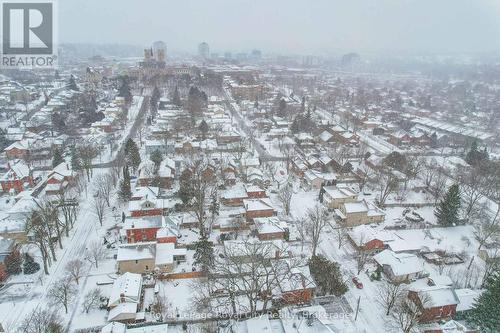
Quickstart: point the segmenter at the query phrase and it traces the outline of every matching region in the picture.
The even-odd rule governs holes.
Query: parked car
[[[352,280],[354,284],[355,284],[358,289],[363,289],[363,284],[361,283],[357,277],[353,277]]]

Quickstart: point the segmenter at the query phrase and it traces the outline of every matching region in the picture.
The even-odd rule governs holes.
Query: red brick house
[[[288,225],[285,221],[281,221],[275,216],[267,218],[254,218],[255,229],[257,233],[257,236],[261,241],[266,240],[285,239],[285,236],[288,232]]]
[[[300,272],[296,271],[290,274],[289,278],[284,280],[280,286],[280,291],[279,300],[286,304],[294,304],[308,302],[312,299],[314,291],[316,286],[310,274],[309,268],[306,266],[301,267],[297,267]]]
[[[247,192],[245,188],[244,187],[240,185],[240,186],[237,185],[233,187],[224,191],[221,195],[221,202],[226,205],[231,206],[238,206],[243,205],[243,200],[248,198]]]
[[[433,286],[415,290],[410,290],[408,293],[408,298],[414,302],[421,310],[422,314],[419,320],[420,323],[424,323],[433,322],[452,317],[456,314],[456,310],[459,300],[452,287],[446,286]]]
[[[68,185],[72,184],[75,180],[75,174],[69,164],[64,162],[55,167],[48,177],[46,184],[45,190],[46,194],[51,195],[56,195],[61,193]]]
[[[371,227],[367,225],[361,225],[351,229],[347,234],[348,239],[355,249],[359,250],[372,251],[382,251],[387,247],[386,244],[391,241],[395,238],[394,234],[389,231],[385,230],[378,230]]]
[[[154,216],[159,216],[163,215],[164,209],[160,207],[157,199],[148,199],[147,197],[141,200],[129,201],[129,209],[131,217]]]
[[[276,212],[269,198],[260,198],[258,199],[247,199],[243,200],[243,204],[245,208],[245,212],[246,220],[249,222],[253,221],[254,218],[265,217],[270,217],[276,215]]]
[[[34,183],[29,167],[23,162],[19,160],[13,163],[8,162],[8,170],[0,179],[0,184],[3,191],[6,192],[14,191],[18,193],[23,191],[25,187],[33,187]]]
[[[401,130],[396,132],[388,134],[388,142],[394,145],[398,146],[411,144],[412,140],[412,138],[408,132]]]
[[[17,141],[11,144],[11,145],[4,149],[4,151],[6,155],[9,160],[16,159],[23,159],[28,155],[29,151],[29,149],[24,140],[22,141]]]
[[[7,271],[7,264],[8,260],[14,256],[20,256],[19,250],[16,248],[15,241],[11,239],[7,239],[0,237],[0,282],[5,280],[8,276]]]
[[[247,195],[248,198],[265,198],[268,196],[267,195],[264,189],[260,188],[259,186],[253,185],[245,185],[245,188]]]
[[[143,161],[139,167],[139,173],[137,183],[138,181],[139,186],[147,187],[148,186],[156,186],[162,188],[171,188],[174,181],[175,173],[175,162],[167,157],[161,162],[157,171],[156,172],[154,164],[151,160]]]
[[[156,219],[140,218],[131,218],[125,220],[124,229],[126,233],[127,242],[130,243],[152,241],[156,240],[157,231],[161,228],[161,218]]]

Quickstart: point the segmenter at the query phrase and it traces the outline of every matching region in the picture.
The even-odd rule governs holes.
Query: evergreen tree
[[[128,105],[129,104],[130,104],[132,100],[132,96],[130,84],[130,80],[128,76],[123,76],[121,79],[121,84],[119,90],[118,96],[123,97]]]
[[[200,266],[203,272],[207,272],[213,267],[214,263],[214,254],[213,245],[204,234],[199,241],[195,243],[195,247],[194,262],[195,264]]]
[[[281,99],[279,103],[278,110],[278,116],[280,117],[284,117],[286,116],[286,112],[287,104],[285,100],[283,99]]]
[[[177,106],[182,106],[182,103],[180,97],[179,90],[178,92],[178,88],[176,85],[174,92],[173,91],[172,103]]]
[[[301,128],[300,127],[300,117],[298,114],[294,119],[291,125],[290,129],[292,133],[296,134],[296,133],[300,132]]]
[[[474,140],[471,145],[471,147],[468,153],[467,154],[465,159],[468,164],[472,166],[476,166],[481,164],[489,159],[489,156],[486,150],[486,148],[482,151],[481,152],[478,148],[477,140]]]
[[[451,226],[456,225],[459,221],[459,210],[461,202],[459,186],[457,184],[453,184],[448,190],[444,198],[440,202],[434,213],[438,221],[438,223],[444,226]]]
[[[61,150],[57,148],[55,148],[53,153],[52,166],[55,167],[64,161]]]
[[[317,285],[319,292],[323,294],[330,295],[340,296],[346,293],[348,289],[346,284],[343,279],[342,275],[340,271],[340,267],[338,263],[330,261],[322,255],[317,255],[312,257],[309,261],[309,265],[310,271]]]
[[[126,161],[128,165],[132,166],[134,172],[137,170],[141,162],[141,159],[139,150],[135,142],[130,138],[129,138],[125,146],[125,153]]]
[[[205,120],[202,120],[198,128],[202,135],[202,140],[205,140],[206,138],[207,132],[208,134],[209,129],[208,125]]]
[[[179,190],[177,194],[182,201],[184,205],[188,205],[190,201],[193,197],[194,195],[194,191],[191,179],[191,175],[190,171],[186,169],[182,173],[179,180]]]
[[[131,194],[130,177],[129,170],[127,166],[123,166],[123,179],[120,181],[119,196],[123,201],[127,201],[131,198],[132,192]]]
[[[467,316],[465,317],[470,324],[477,325],[481,332],[491,333],[500,332],[500,269],[497,270],[486,283],[486,289],[476,301],[473,308]]]
[[[71,150],[71,162],[72,170],[76,171],[81,169],[81,163],[80,158],[79,158],[77,149],[74,147],[72,147]]]
[[[305,111],[305,106],[306,100],[305,96],[302,97],[301,106],[301,113],[302,115]]]
[[[3,151],[7,146],[8,148],[9,143],[6,136],[7,132],[5,129],[1,128],[0,129],[0,151]]]
[[[155,86],[152,93],[151,98],[151,100],[153,100],[157,102],[157,100],[158,102],[161,96],[161,93],[157,86]]]
[[[21,255],[18,250],[15,250],[7,256],[5,258],[4,262],[6,269],[6,273],[9,275],[17,275],[21,273],[22,272],[21,263],[22,265],[22,260]]]
[[[40,269],[40,265],[34,261],[34,259],[27,253],[24,254],[23,269],[23,273],[26,275],[33,274],[39,270]]]
[[[211,213],[212,217],[218,216],[219,214],[219,210],[220,206],[218,201],[217,198],[217,193],[218,192],[214,191],[211,196],[211,202],[209,208],[209,212]]]
[[[150,160],[154,163],[155,167],[155,172],[157,172],[163,159],[162,153],[158,150],[154,150],[150,155]]]
[[[76,83],[75,78],[73,75],[71,75],[68,83],[68,88],[71,90],[75,91],[79,91],[79,89]]]
[[[256,97],[254,104],[254,109],[259,109],[259,104],[258,97]]]
[[[325,190],[324,188],[324,184],[321,184],[321,187],[319,193],[319,202],[322,203],[323,203]]]

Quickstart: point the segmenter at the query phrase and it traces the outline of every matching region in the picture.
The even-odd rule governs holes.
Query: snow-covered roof
[[[110,310],[108,316],[108,321],[126,321],[135,320],[138,304],[136,303],[132,303],[126,302],[128,303],[120,303],[115,307]]]
[[[424,308],[439,307],[449,305],[455,305],[459,303],[459,300],[452,287],[446,286],[432,286],[430,287],[420,288],[417,290],[415,290],[421,299],[425,296],[428,300],[428,304],[423,304]]]
[[[273,204],[269,198],[260,198],[258,199],[245,199],[244,198],[243,203],[247,212],[250,211],[270,210],[274,210]]]
[[[288,228],[288,224],[284,221],[281,221],[279,218],[275,217],[266,217],[262,218],[254,218],[254,223],[259,234],[263,234],[283,232]]]
[[[403,253],[395,253],[392,251],[387,249],[375,255],[373,258],[378,264],[382,266],[386,265],[390,266],[395,276],[400,276],[417,273],[423,271],[423,264],[417,256],[413,254]]]
[[[155,265],[168,265],[174,263],[174,256],[185,256],[187,252],[186,248],[175,248],[175,244],[171,243],[158,243],[156,246],[156,250]]]
[[[458,298],[459,302],[459,303],[456,310],[457,312],[462,311],[467,311],[473,308],[474,303],[475,303],[484,290],[475,290],[464,288],[466,289],[455,289],[455,293]]]
[[[142,278],[141,274],[127,272],[120,276],[114,281],[111,293],[109,298],[108,305],[110,307],[114,306],[121,302],[122,296],[126,302],[133,303],[139,303],[142,286]]]
[[[355,196],[358,194],[351,189],[346,187],[326,186],[323,189],[328,196],[333,199],[343,199],[349,197]]]
[[[145,243],[124,244],[119,247],[117,253],[117,261],[143,260],[144,259],[153,259],[155,256],[154,252],[155,242],[143,242]]]

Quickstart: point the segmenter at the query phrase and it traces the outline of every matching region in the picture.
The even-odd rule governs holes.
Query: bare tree
[[[19,331],[25,333],[62,333],[64,330],[63,321],[55,309],[41,308],[34,308],[25,318],[22,322],[19,328]]]
[[[426,294],[420,294],[419,297],[420,301],[418,302],[421,304],[416,304],[414,300],[409,299],[406,293],[402,293],[393,308],[393,317],[399,329],[401,329],[404,333],[408,333],[412,332],[419,322],[422,315],[422,308],[430,303],[430,297]]]
[[[89,142],[85,142],[78,147],[78,154],[81,160],[82,166],[82,167],[85,171],[87,176],[87,180],[89,180],[92,175],[93,171],[93,167],[92,163],[93,159],[97,157],[99,154],[99,148],[93,143]]]
[[[64,219],[62,222],[66,236],[67,237],[69,236],[69,232],[73,227],[74,223],[77,218],[79,210],[79,205],[76,198],[76,194],[73,187],[67,187],[59,194],[58,199],[59,203],[58,204],[59,209],[62,214]]]
[[[75,281],[77,285],[79,285],[79,281],[83,274],[84,265],[83,261],[82,261],[78,259],[74,259],[74,260],[69,261],[66,265],[65,269],[69,276]]]
[[[75,179],[75,186],[77,190],[78,193],[85,193],[85,197],[87,197],[88,191],[87,192],[88,187],[88,183],[87,179],[83,174],[79,173],[78,174]]]
[[[422,170],[421,175],[425,185],[428,189],[430,188],[436,175],[439,171],[438,170],[438,166],[436,161],[433,157],[429,163],[425,164]]]
[[[92,207],[97,218],[101,226],[103,225],[104,218],[106,214],[107,206],[106,200],[104,196],[100,193],[97,193],[93,198],[92,203]]]
[[[446,190],[446,177],[443,172],[438,171],[432,181],[431,187],[431,191],[434,197],[434,199],[436,203],[441,199]]]
[[[368,250],[367,250],[363,247],[359,248],[358,248],[355,254],[355,258],[357,266],[357,274],[359,275],[364,268],[368,262],[370,258],[370,254]],[[364,242],[361,239],[360,243]]]
[[[97,190],[98,194],[104,198],[106,203],[109,208],[110,206],[110,200],[112,192],[114,188],[113,181],[113,177],[109,174],[102,174],[98,176],[96,180],[97,184]]]
[[[304,218],[299,218],[295,220],[295,225],[299,234],[301,242],[301,253],[303,250],[305,241],[308,235],[307,230],[307,226],[308,224],[306,219]]]
[[[362,192],[364,188],[369,181],[373,178],[374,174],[373,169],[369,167],[366,163],[361,163],[357,170],[356,171],[356,176],[358,177],[359,183],[359,188]]]
[[[338,244],[338,249],[340,249],[344,243],[347,237],[347,233],[346,228],[344,225],[337,223],[336,227],[332,227],[335,231]]]
[[[377,300],[380,305],[386,310],[386,315],[388,316],[391,310],[396,303],[402,296],[405,292],[405,291],[401,284],[394,284],[387,282],[377,287],[377,296],[378,296]]]
[[[201,236],[206,235],[207,231],[210,229],[206,222],[209,216],[206,211],[208,203],[207,199],[211,196],[212,191],[215,190],[214,182],[212,177],[208,177],[206,173],[209,167],[208,162],[204,159],[196,159],[190,163],[188,167],[190,174],[190,183],[192,187],[193,198],[190,206],[198,224]]]
[[[312,255],[315,256],[317,248],[320,242],[320,238],[323,231],[328,222],[328,211],[322,204],[318,203],[314,207],[309,209],[307,213],[308,218],[307,220],[307,232],[309,236],[312,246]]]
[[[479,211],[478,206],[479,202],[483,196],[483,192],[486,192],[488,178],[485,175],[480,168],[473,168],[469,170],[465,170],[461,169],[457,177],[460,181],[460,186],[461,198],[464,204],[463,206],[464,210],[464,218],[469,219],[476,217]]]
[[[486,204],[481,206],[481,209],[474,227],[475,228],[474,235],[476,239],[479,243],[479,250],[485,245],[491,242],[500,242],[500,219],[498,214],[498,210],[494,217]]]
[[[164,295],[156,295],[154,298],[153,302],[151,305],[151,312],[155,317],[158,320],[162,321],[162,322],[168,318],[169,306],[168,298]]]
[[[390,172],[384,171],[378,171],[376,177],[377,187],[379,191],[379,195],[377,199],[380,206],[384,205],[389,195],[395,192],[398,188],[398,181]]]
[[[84,299],[82,306],[85,313],[89,313],[89,312],[92,308],[96,308],[100,303],[103,296],[102,290],[98,288],[94,288],[85,294]]]
[[[86,259],[90,261],[97,269],[98,267],[98,263],[105,258],[105,248],[97,241],[95,241],[91,243],[87,249],[86,254]]]
[[[294,192],[293,188],[293,184],[289,181],[288,183],[281,187],[281,188],[278,193],[278,198],[282,204],[285,212],[285,215],[289,215],[290,213],[291,202]]]
[[[51,266],[52,262],[56,260],[53,236],[56,236],[52,233],[53,229],[49,225],[52,221],[53,217],[47,214],[48,211],[39,208],[34,210],[28,214],[26,221],[25,228],[26,233],[31,235],[29,243],[37,247],[40,252],[43,264],[44,272],[45,274],[49,274],[48,269]]]
[[[291,284],[297,288],[304,288],[302,284],[303,280],[296,276],[300,260],[292,258],[285,260],[276,259],[278,253],[285,254],[289,251],[285,248],[279,248],[274,244],[270,242],[246,241],[240,241],[236,243],[230,243],[226,242],[221,256],[216,256],[213,272],[210,276],[213,290],[220,290],[224,292],[228,307],[233,314],[239,310],[255,314],[259,304],[265,312],[273,297],[273,292],[285,283]]]
[[[58,305],[62,304],[64,307],[66,315],[68,312],[68,307],[76,294],[77,291],[73,283],[73,280],[71,276],[66,276],[55,282],[49,290],[47,295],[50,299],[54,305]]]

